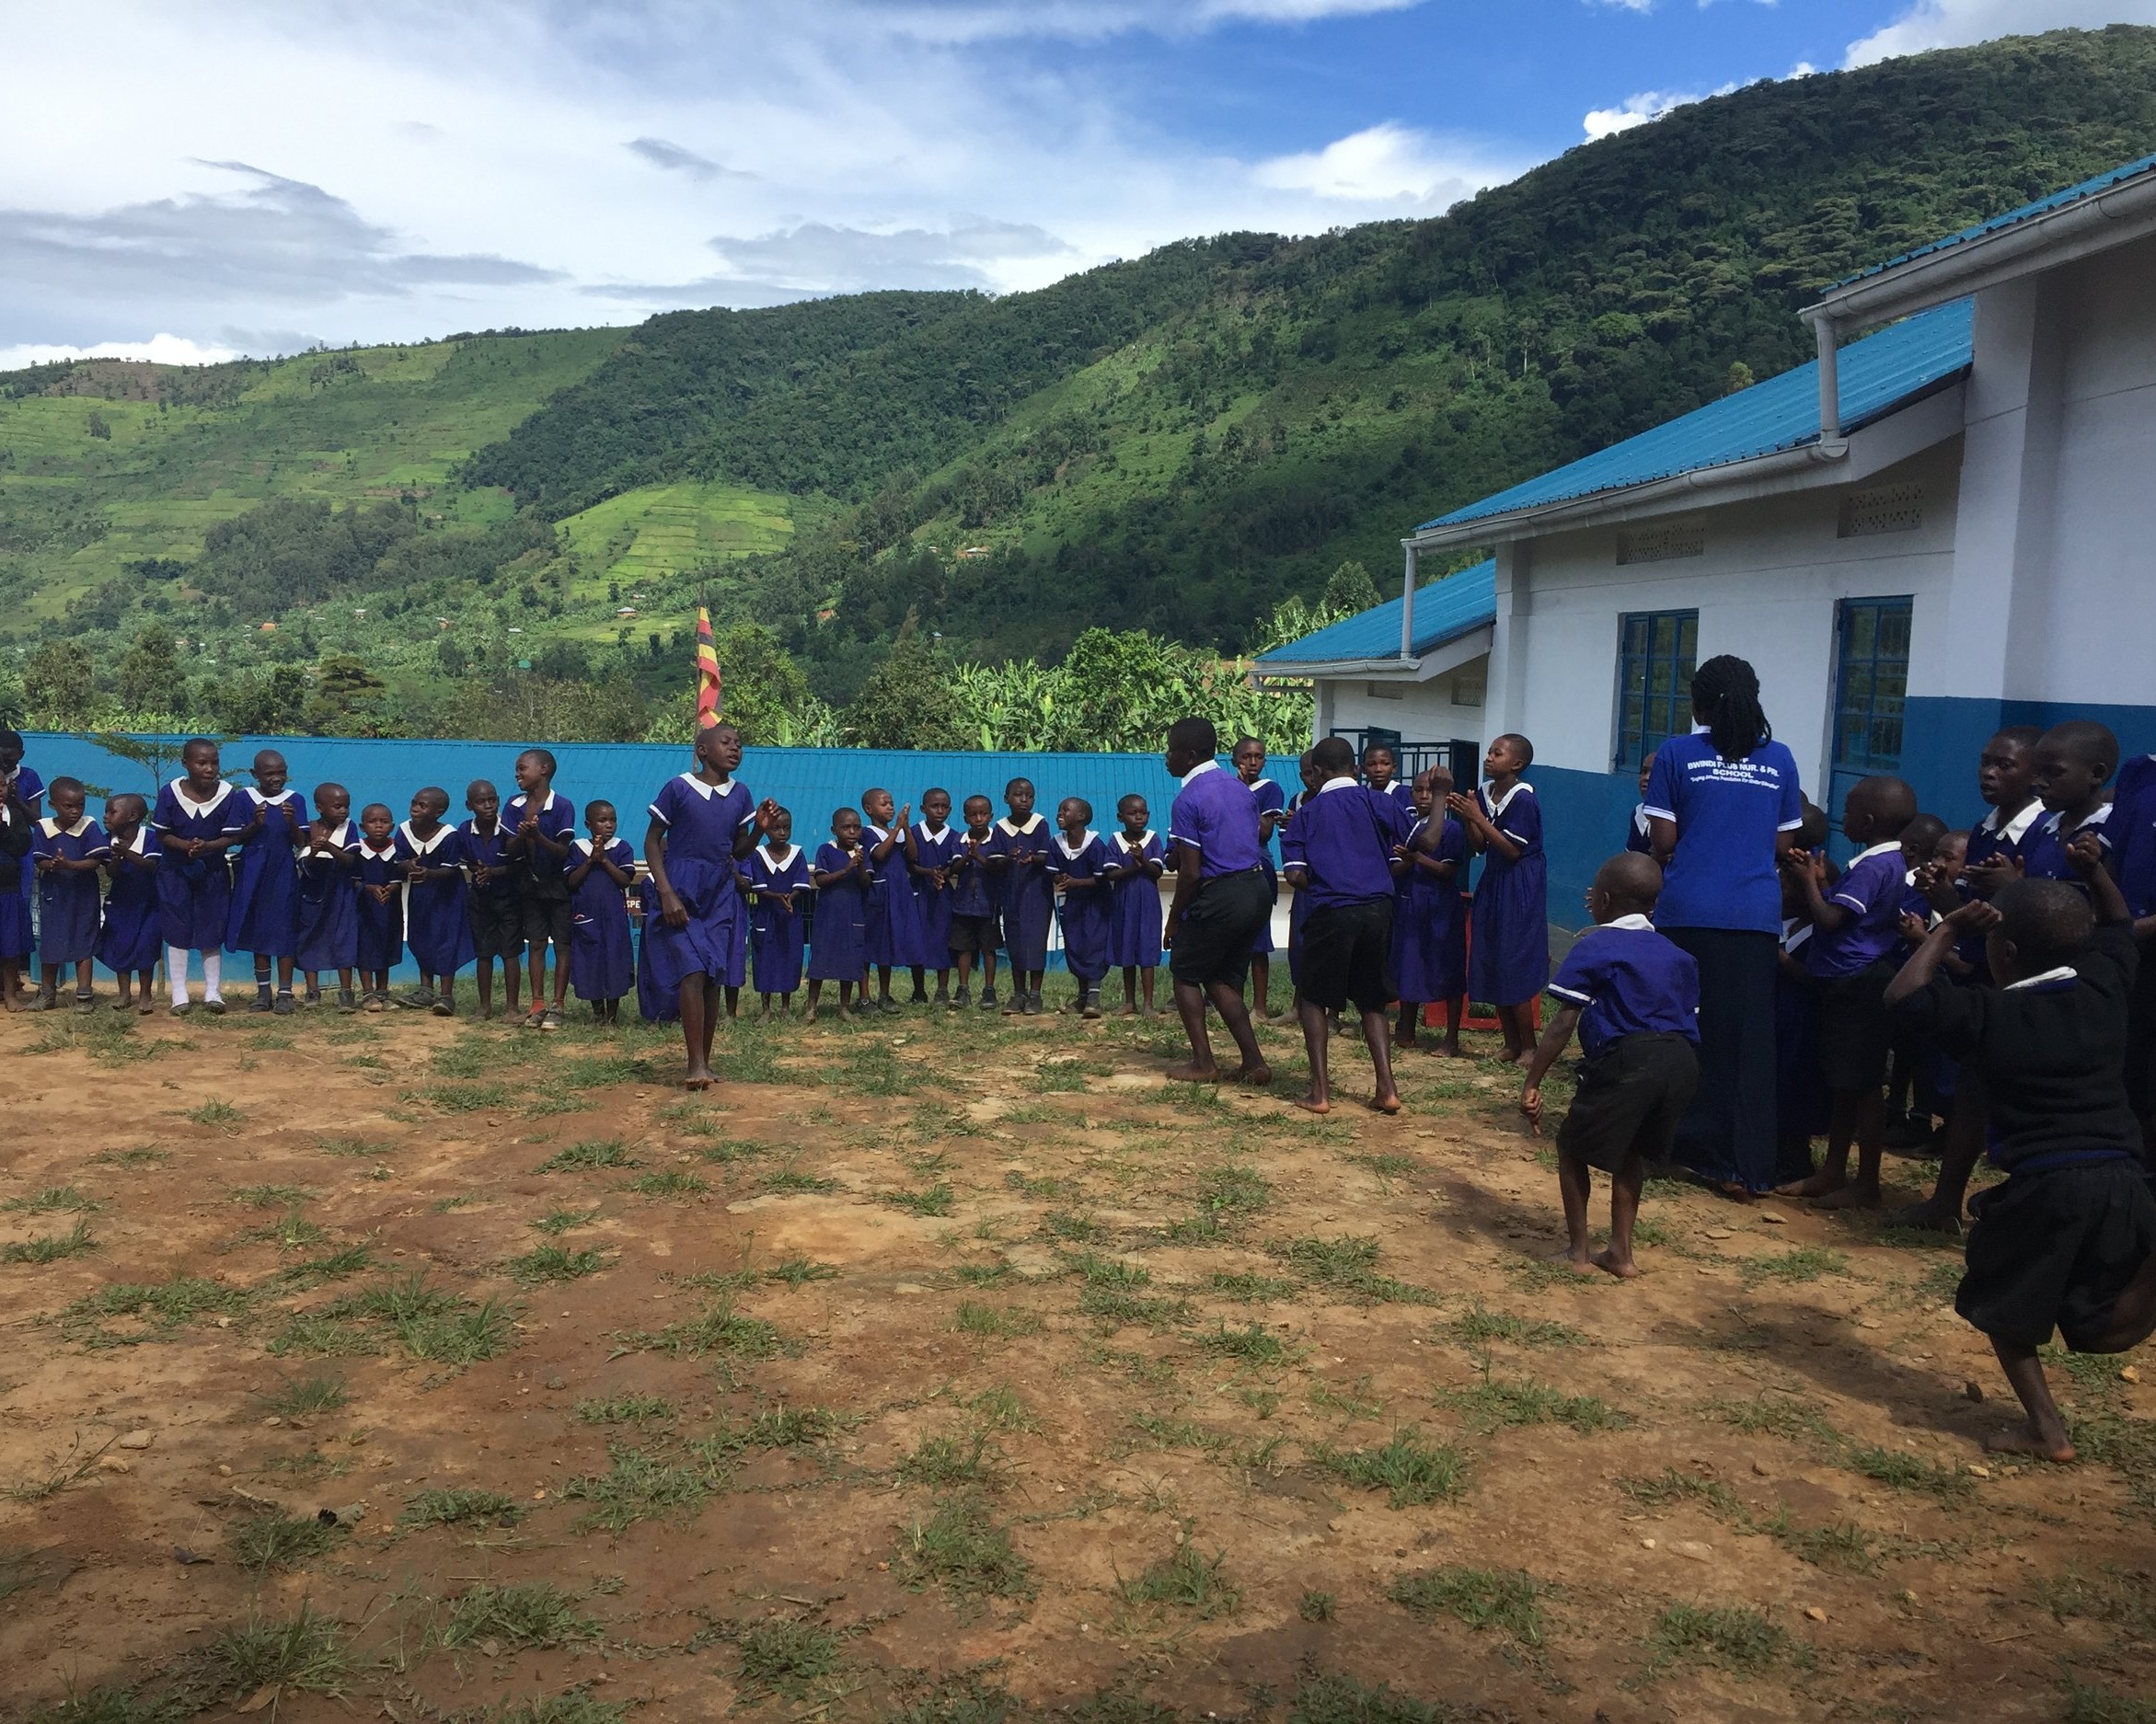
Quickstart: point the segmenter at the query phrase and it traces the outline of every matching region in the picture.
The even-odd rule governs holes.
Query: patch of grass
[[[266,1344],[268,1351],[276,1358],[294,1355],[329,1357],[363,1356],[382,1350],[374,1332],[367,1327],[317,1312],[294,1314],[282,1330]]]
[[[311,1517],[302,1518],[271,1511],[252,1515],[226,1529],[226,1541],[240,1567],[258,1575],[273,1569],[293,1569],[327,1551],[335,1541],[337,1529]]]
[[[1660,1508],[1692,1500],[1701,1501],[1718,1515],[1735,1520],[1745,1511],[1731,1488],[1722,1482],[1669,1467],[1657,1476],[1620,1477],[1616,1481],[1621,1493],[1645,1507]]]
[[[1414,1426],[1397,1431],[1388,1443],[1378,1449],[1340,1450],[1323,1443],[1311,1450],[1311,1459],[1323,1470],[1360,1488],[1386,1490],[1390,1507],[1401,1508],[1436,1500],[1451,1500],[1465,1493],[1468,1468],[1464,1456],[1447,1444],[1424,1442]]]
[[[581,1211],[559,1208],[528,1224],[534,1229],[556,1238],[568,1232],[589,1224],[600,1215],[603,1205],[594,1205],[589,1209]]]
[[[1216,1550],[1210,1559],[1200,1556],[1195,1546],[1187,1543],[1179,1546],[1171,1556],[1148,1565],[1136,1579],[1120,1580],[1117,1592],[1127,1605],[1159,1605],[1191,1612],[1199,1621],[1210,1621],[1234,1613],[1239,1606],[1241,1592],[1225,1574],[1225,1552]]]
[[[849,1051],[843,1063],[825,1072],[825,1081],[837,1087],[870,1096],[885,1097],[911,1094],[917,1086],[917,1075],[886,1041],[860,1040]]]
[[[576,1142],[553,1155],[534,1169],[535,1174],[590,1170],[600,1168],[633,1168],[642,1165],[628,1153],[622,1140],[615,1138]]]
[[[1051,1210],[1044,1213],[1041,1221],[1041,1231],[1049,1238],[1068,1243],[1091,1244],[1105,1241],[1107,1232],[1091,1214],[1066,1210]]]
[[[549,1072],[549,1079],[570,1088],[582,1089],[599,1087],[645,1079],[651,1075],[649,1063],[641,1057],[624,1053],[574,1056],[563,1061]]]
[[[789,1168],[765,1175],[758,1182],[758,1190],[770,1194],[826,1193],[838,1190],[835,1179],[810,1175]]]
[[[1376,1273],[1378,1246],[1374,1237],[1350,1236],[1333,1239],[1305,1237],[1270,1243],[1267,1249],[1295,1269],[1308,1282],[1372,1303],[1436,1304],[1436,1294]]]
[[[963,1492],[941,1500],[927,1521],[917,1520],[901,1533],[897,1552],[899,1571],[916,1591],[933,1581],[956,1598],[1032,1598],[1037,1590],[1031,1565],[1016,1549],[1008,1530],[995,1523],[986,1500],[977,1492]]]
[[[1223,1322],[1211,1332],[1202,1332],[1193,1338],[1195,1346],[1206,1353],[1236,1360],[1246,1364],[1268,1368],[1285,1366],[1297,1356],[1295,1350],[1261,1324],[1253,1322],[1242,1328],[1231,1329]]]
[[[1764,1524],[1764,1529],[1793,1555],[1811,1566],[1861,1575],[1876,1574],[1881,1564],[1871,1534],[1854,1523],[1846,1522],[1822,1527],[1800,1528],[1793,1524],[1785,1505]]]
[[[1014,1305],[997,1307],[973,1301],[960,1303],[955,1316],[955,1327],[962,1332],[983,1339],[1009,1339],[1038,1334],[1043,1327],[1043,1320],[1035,1314]]]
[[[1304,1590],[1298,1604],[1298,1615],[1302,1620],[1313,1623],[1322,1623],[1333,1620],[1336,1609],[1336,1594],[1326,1591]]]
[[[980,1485],[991,1479],[999,1468],[1000,1457],[992,1448],[986,1432],[976,1431],[967,1438],[950,1435],[923,1435],[912,1452],[900,1461],[896,1475],[908,1482],[941,1488],[956,1485]]]
[[[839,1666],[840,1642],[836,1633],[800,1619],[775,1616],[741,1629],[736,1638],[740,1684],[744,1703],[775,1692],[801,1697],[809,1683],[835,1672]]]
[[[628,1189],[643,1196],[658,1199],[669,1199],[707,1193],[710,1188],[707,1182],[686,1170],[676,1168],[641,1173],[630,1181]]]
[[[1350,1674],[1307,1672],[1300,1675],[1286,1714],[1287,1724],[1446,1724],[1467,1716],[1449,1707],[1435,1706],[1393,1689],[1387,1683],[1367,1685]]]
[[[597,1699],[585,1690],[576,1690],[558,1695],[531,1698],[513,1704],[492,1717],[492,1724],[627,1724],[631,1702],[609,1702]]]
[[[295,1206],[303,1203],[315,1194],[306,1188],[285,1184],[261,1183],[233,1188],[228,1195],[233,1202],[260,1209]]]
[[[1283,1300],[1297,1291],[1297,1282],[1255,1273],[1215,1270],[1209,1278],[1209,1289],[1221,1296],[1247,1304],[1267,1304]]]
[[[577,1522],[578,1528],[599,1527],[617,1534],[639,1521],[673,1516],[686,1519],[701,1507],[715,1484],[709,1468],[690,1465],[624,1444],[608,1443],[609,1470],[604,1475],[572,1477],[562,1488],[563,1497],[593,1505]]]
[[[1850,1261],[1844,1253],[1816,1247],[1794,1247],[1779,1254],[1747,1257],[1736,1261],[1744,1283],[1751,1287],[1770,1280],[1793,1284],[1812,1282],[1828,1274],[1847,1274]]]
[[[1049,1176],[1030,1176],[1014,1168],[1005,1174],[1005,1187],[1025,1196],[1042,1201],[1077,1198],[1082,1190],[1078,1181]]]
[[[896,1684],[901,1702],[887,1713],[882,1724],[1011,1724],[1020,1707],[1009,1691],[986,1680],[981,1671],[966,1671],[928,1684],[918,1680]]]
[[[2114,1409],[2070,1414],[2067,1420],[2071,1440],[2084,1460],[2111,1466],[2124,1476],[2130,1500],[2139,1508],[2156,1508],[2156,1420],[2134,1419]]]
[[[2067,1704],[2063,1724],[2156,1724],[2156,1701],[2121,1695],[2101,1687],[2084,1684],[2070,1677],[2067,1685]]]
[[[940,1181],[923,1190],[885,1193],[882,1201],[903,1211],[921,1217],[947,1217],[954,1213],[955,1193],[950,1183]]]
[[[1485,1375],[1471,1389],[1442,1391],[1435,1397],[1438,1404],[1459,1409],[1471,1423],[1485,1431],[1506,1427],[1558,1423],[1583,1434],[1630,1428],[1635,1421],[1630,1416],[1609,1407],[1597,1396],[1568,1394],[1536,1381],[1501,1382]]]
[[[297,1615],[286,1621],[252,1618],[243,1626],[221,1631],[205,1649],[205,1659],[217,1688],[249,1695],[267,1687],[336,1696],[344,1694],[352,1665],[339,1625],[303,1603]]]
[[[351,1396],[341,1378],[319,1374],[282,1382],[273,1390],[257,1395],[258,1401],[271,1413],[285,1418],[297,1418],[338,1411],[349,1404]]]
[[[1321,1410],[1336,1413],[1352,1419],[1375,1419],[1382,1417],[1386,1407],[1384,1401],[1370,1392],[1372,1378],[1366,1373],[1344,1390],[1320,1378],[1311,1383],[1309,1391],[1309,1398],[1312,1406]]]
[[[89,1230],[86,1220],[78,1219],[66,1234],[34,1236],[26,1240],[11,1242],[0,1247],[0,1263],[45,1264],[83,1256],[98,1247],[98,1241]]]
[[[321,1243],[329,1237],[328,1230],[308,1219],[301,1209],[295,1205],[275,1223],[248,1230],[239,1236],[242,1243],[273,1243],[282,1253],[305,1249]]]
[[[705,1162],[716,1165],[730,1166],[764,1157],[773,1153],[772,1146],[748,1140],[721,1138],[699,1147],[696,1153]],[[721,1128],[717,1121],[707,1121],[710,1130],[701,1135],[717,1136]],[[697,1134],[692,1128],[681,1128]]]
[[[93,1213],[106,1206],[76,1187],[70,1184],[41,1189],[27,1196],[11,1198],[0,1203],[0,1209],[9,1213]]]
[[[506,1086],[499,1084],[431,1085],[408,1094],[406,1098],[422,1100],[443,1113],[472,1112],[502,1108],[509,1102],[512,1094]]]
[[[1707,1664],[1740,1674],[1759,1674],[1791,1653],[1791,1638],[1758,1611],[1743,1606],[1705,1607],[1681,1603],[1671,1605],[1658,1617],[1649,1641],[1654,1649],[1650,1670],[1676,1661]]]
[[[1416,1575],[1397,1575],[1386,1591],[1389,1599],[1425,1620],[1446,1614],[1478,1630],[1494,1626],[1522,1645],[1540,1647],[1543,1638],[1539,1600],[1548,1589],[1524,1570],[1445,1566]]]
[[[222,1129],[236,1127],[244,1121],[245,1116],[240,1109],[220,1098],[209,1101],[192,1109],[183,1111],[181,1117],[193,1123],[207,1127]]]
[[[504,1586],[477,1585],[454,1601],[448,1620],[438,1629],[438,1643],[446,1648],[457,1648],[493,1638],[513,1647],[552,1648],[574,1640],[597,1639],[603,1631],[595,1620],[578,1615],[573,1599],[549,1582]]]
[[[409,1500],[396,1525],[401,1530],[412,1530],[435,1525],[478,1523],[502,1527],[516,1525],[524,1517],[525,1511],[514,1499],[502,1493],[474,1488],[458,1487],[424,1488]]]
[[[810,1282],[837,1279],[839,1271],[836,1266],[813,1260],[797,1253],[765,1271],[765,1279],[770,1282],[782,1283],[796,1292]]]
[[[451,1194],[436,1200],[431,1206],[433,1213],[452,1213],[465,1208],[478,1201],[470,1194]]]
[[[756,1414],[739,1433],[743,1446],[765,1450],[808,1447],[821,1443],[842,1428],[842,1419],[828,1408],[812,1406],[803,1408],[780,1406]]]
[[[125,1149],[102,1151],[89,1158],[91,1163],[114,1166],[131,1169],[161,1165],[171,1159],[170,1152],[151,1146],[141,1146]]]
[[[1465,1346],[1479,1347],[1494,1340],[1528,1347],[1585,1345],[1588,1339],[1583,1332],[1559,1322],[1526,1318],[1511,1313],[1489,1311],[1477,1303],[1459,1317],[1444,1326],[1446,1333]]]
[[[98,1458],[115,1439],[110,1439],[97,1448],[86,1452],[79,1432],[72,1440],[65,1455],[48,1454],[44,1471],[20,1477],[0,1488],[0,1500],[26,1503],[45,1501],[88,1475],[95,1467]]]
[[[317,1285],[324,1282],[344,1278],[374,1267],[371,1246],[363,1242],[321,1258],[314,1259],[288,1268],[281,1272],[280,1279],[288,1283],[305,1286]]]
[[[559,1245],[547,1245],[507,1260],[502,1267],[520,1283],[528,1286],[578,1280],[605,1268],[611,1259],[605,1251],[596,1248],[571,1249]]]
[[[415,1271],[404,1278],[374,1287],[330,1306],[323,1315],[338,1320],[357,1316],[382,1323],[399,1344],[416,1359],[457,1366],[467,1365],[495,1356],[513,1341],[512,1309],[494,1298],[478,1304],[428,1282],[424,1271]]]
[[[157,1283],[113,1283],[72,1303],[58,1316],[62,1336],[91,1348],[128,1345],[167,1335],[182,1325],[204,1317],[236,1314],[246,1309],[248,1293],[202,1278],[176,1275]],[[116,1333],[103,1327],[109,1319],[136,1318],[147,1326],[147,1333]]]
[[[614,1337],[617,1351],[654,1350],[674,1357],[700,1357],[714,1354],[746,1360],[761,1360],[774,1355],[781,1346],[779,1331],[770,1323],[737,1313],[731,1299],[721,1297],[694,1317],[667,1325],[655,1332],[622,1332]]]
[[[1897,1489],[1927,1491],[1947,1501],[1967,1497],[1973,1487],[1967,1475],[1956,1467],[1942,1465],[1903,1452],[1866,1445],[1850,1447],[1839,1457],[1840,1465]]]
[[[387,1152],[387,1146],[372,1144],[362,1139],[354,1137],[317,1137],[316,1145],[320,1152],[336,1157],[363,1160],[374,1160]]]
[[[1042,1426],[1016,1391],[1006,1385],[997,1385],[982,1391],[963,1404],[991,1431],[1038,1431]]]
[[[670,1420],[678,1416],[673,1402],[661,1396],[623,1395],[603,1399],[583,1397],[575,1404],[575,1415],[585,1423],[605,1424]]]
[[[1713,1403],[1709,1409],[1714,1416],[1747,1435],[1772,1435],[1793,1441],[1805,1441],[1835,1445],[1844,1440],[1810,1401],[1762,1394],[1750,1400],[1735,1403]]]

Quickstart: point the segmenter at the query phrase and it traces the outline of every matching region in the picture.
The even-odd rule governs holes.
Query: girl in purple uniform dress
[[[1029,779],[1016,777],[1006,786],[1008,818],[997,821],[989,847],[989,866],[999,882],[1005,950],[1009,954],[1012,985],[1004,1014],[1038,1015],[1042,1009],[1040,992],[1054,911],[1054,885],[1045,865],[1054,834],[1048,822],[1035,810],[1035,788]]]
[[[736,727],[721,723],[700,731],[696,743],[697,770],[670,779],[651,804],[645,852],[659,914],[646,925],[653,983],[677,1000],[688,1062],[684,1086],[700,1092],[715,1081],[709,1061],[725,981],[732,961],[736,921],[746,913],[737,884],[737,867],[768,828],[778,805],[767,800],[758,808],[747,788],[732,779],[743,752]]]
[[[1466,826],[1470,846],[1486,857],[1472,903],[1469,990],[1473,998],[1490,1001],[1498,1015],[1507,1061],[1522,1063],[1533,1056],[1533,1006],[1549,981],[1546,878],[1539,802],[1522,776],[1534,759],[1531,741],[1510,732],[1492,741],[1483,762],[1486,781],[1471,798],[1449,795],[1446,806]]]
[[[1467,861],[1468,843],[1465,829],[1440,808],[1454,787],[1451,774],[1441,766],[1419,774],[1411,786],[1418,818],[1406,841],[1394,848],[1392,868],[1396,881],[1391,962],[1401,1006],[1396,1049],[1414,1049],[1424,1005],[1442,1000],[1447,1007],[1447,1027],[1442,1051],[1451,1057],[1460,1057],[1459,1034],[1466,982],[1466,926],[1461,913],[1459,875]]]
[[[160,787],[151,819],[162,856],[156,874],[160,932],[164,943],[172,1013],[179,1015],[190,1010],[188,994],[188,954],[201,953],[204,980],[203,1008],[215,1016],[225,1010],[221,992],[221,960],[231,910],[231,871],[227,852],[245,832],[248,817],[244,800],[222,777],[217,744],[198,737],[182,745],[183,776]]]
[[[356,960],[363,1010],[380,1013],[387,1008],[389,978],[403,952],[403,896],[393,812],[386,804],[376,803],[363,807],[360,818],[361,835],[357,848],[358,897]]]
[[[819,847],[810,877],[817,894],[815,918],[809,950],[806,1022],[815,1022],[822,988],[826,982],[837,984],[840,1017],[853,1017],[852,990],[862,979],[865,965],[867,909],[872,868],[859,813],[850,808],[840,808],[831,816],[831,841]]]
[[[611,802],[594,800],[583,809],[589,838],[572,840],[565,879],[571,894],[571,964],[573,989],[578,998],[591,1002],[594,1022],[617,1023],[619,1002],[636,984],[626,892],[634,880],[634,848],[617,837],[617,815]]]
[[[806,853],[791,842],[791,812],[780,807],[774,813],[766,843],[750,853],[741,876],[755,899],[751,914],[751,958],[755,988],[761,997],[761,1017],[768,1019],[775,996],[787,1015],[790,1015],[792,995],[800,988],[803,971],[806,898],[812,888]]]
[[[115,973],[119,986],[115,1011],[133,1010],[144,1015],[154,1010],[154,971],[162,949],[155,883],[160,851],[147,823],[148,807],[142,796],[127,793],[107,799],[105,822],[111,845],[105,863],[109,881],[103,924],[95,956]]]
[[[350,795],[343,786],[327,782],[315,791],[316,820],[308,828],[297,856],[298,889],[295,970],[306,978],[308,1003],[319,1001],[319,974],[334,969],[339,978],[338,1011],[348,1014],[357,1010],[352,972],[357,966],[359,940],[358,828],[350,820]]]
[[[1135,1016],[1139,1010],[1139,990],[1142,983],[1144,1013],[1150,1017],[1154,1011],[1154,972],[1160,961],[1163,913],[1158,885],[1165,868],[1165,853],[1160,838],[1148,827],[1149,810],[1145,798],[1131,792],[1118,800],[1117,814],[1123,829],[1107,844],[1110,894],[1107,964],[1110,970],[1122,969],[1125,994],[1122,1016]]]
[[[37,823],[31,844],[39,891],[41,990],[31,1009],[52,1009],[63,971],[72,967],[76,979],[75,1007],[79,1013],[93,1010],[92,961],[101,925],[98,873],[110,846],[102,827],[86,813],[86,787],[73,777],[56,777],[47,787],[53,813]]]
[[[1058,832],[1045,865],[1058,896],[1066,966],[1078,988],[1074,1008],[1089,1019],[1102,1017],[1099,988],[1107,972],[1111,882],[1105,875],[1111,859],[1098,834],[1089,828],[1092,807],[1081,798],[1066,798],[1058,805]]]
[[[294,853],[305,841],[309,823],[306,799],[287,787],[288,767],[281,753],[259,751],[252,764],[256,786],[236,794],[249,812],[239,839],[225,946],[230,951],[253,954],[257,997],[249,1011],[288,1015],[295,1009],[292,983],[297,938],[298,881]],[[272,1002],[271,977],[273,959],[277,993]]]
[[[871,788],[862,792],[863,843],[871,864],[864,930],[865,970],[875,975],[864,973],[860,1006],[863,1011],[894,1009],[892,989],[894,968],[909,963],[917,939],[917,914],[904,845],[912,805],[898,810],[889,790]],[[926,996],[917,982],[914,1004]]]
[[[912,967],[915,999],[924,998],[926,972],[933,971],[938,978],[932,1004],[950,1008],[951,933],[953,901],[951,868],[962,850],[962,833],[951,825],[951,799],[947,790],[930,787],[922,798],[923,819],[907,827],[905,844],[905,866],[912,883],[913,914],[909,931],[910,948],[901,956]]]

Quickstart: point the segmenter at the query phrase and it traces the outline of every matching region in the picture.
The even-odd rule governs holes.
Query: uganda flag
[[[721,670],[716,650],[715,639],[708,610],[700,607],[698,615],[696,653],[697,681],[697,728],[699,731],[719,722],[722,715]]]

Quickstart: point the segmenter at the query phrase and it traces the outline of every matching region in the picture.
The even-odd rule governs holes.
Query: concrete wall
[[[1373,728],[1395,730],[1409,742],[1446,742],[1458,739],[1480,742],[1483,736],[1484,707],[1478,696],[1486,688],[1489,661],[1486,654],[1421,681],[1357,678],[1320,683],[1317,723],[1319,735]]]

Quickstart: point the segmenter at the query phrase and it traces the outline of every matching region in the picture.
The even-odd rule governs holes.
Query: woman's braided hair
[[[1747,661],[1730,655],[1718,655],[1697,666],[1691,684],[1692,702],[1699,718],[1708,725],[1715,753],[1725,761],[1741,761],[1771,738],[1771,729],[1760,705],[1758,678]]]

